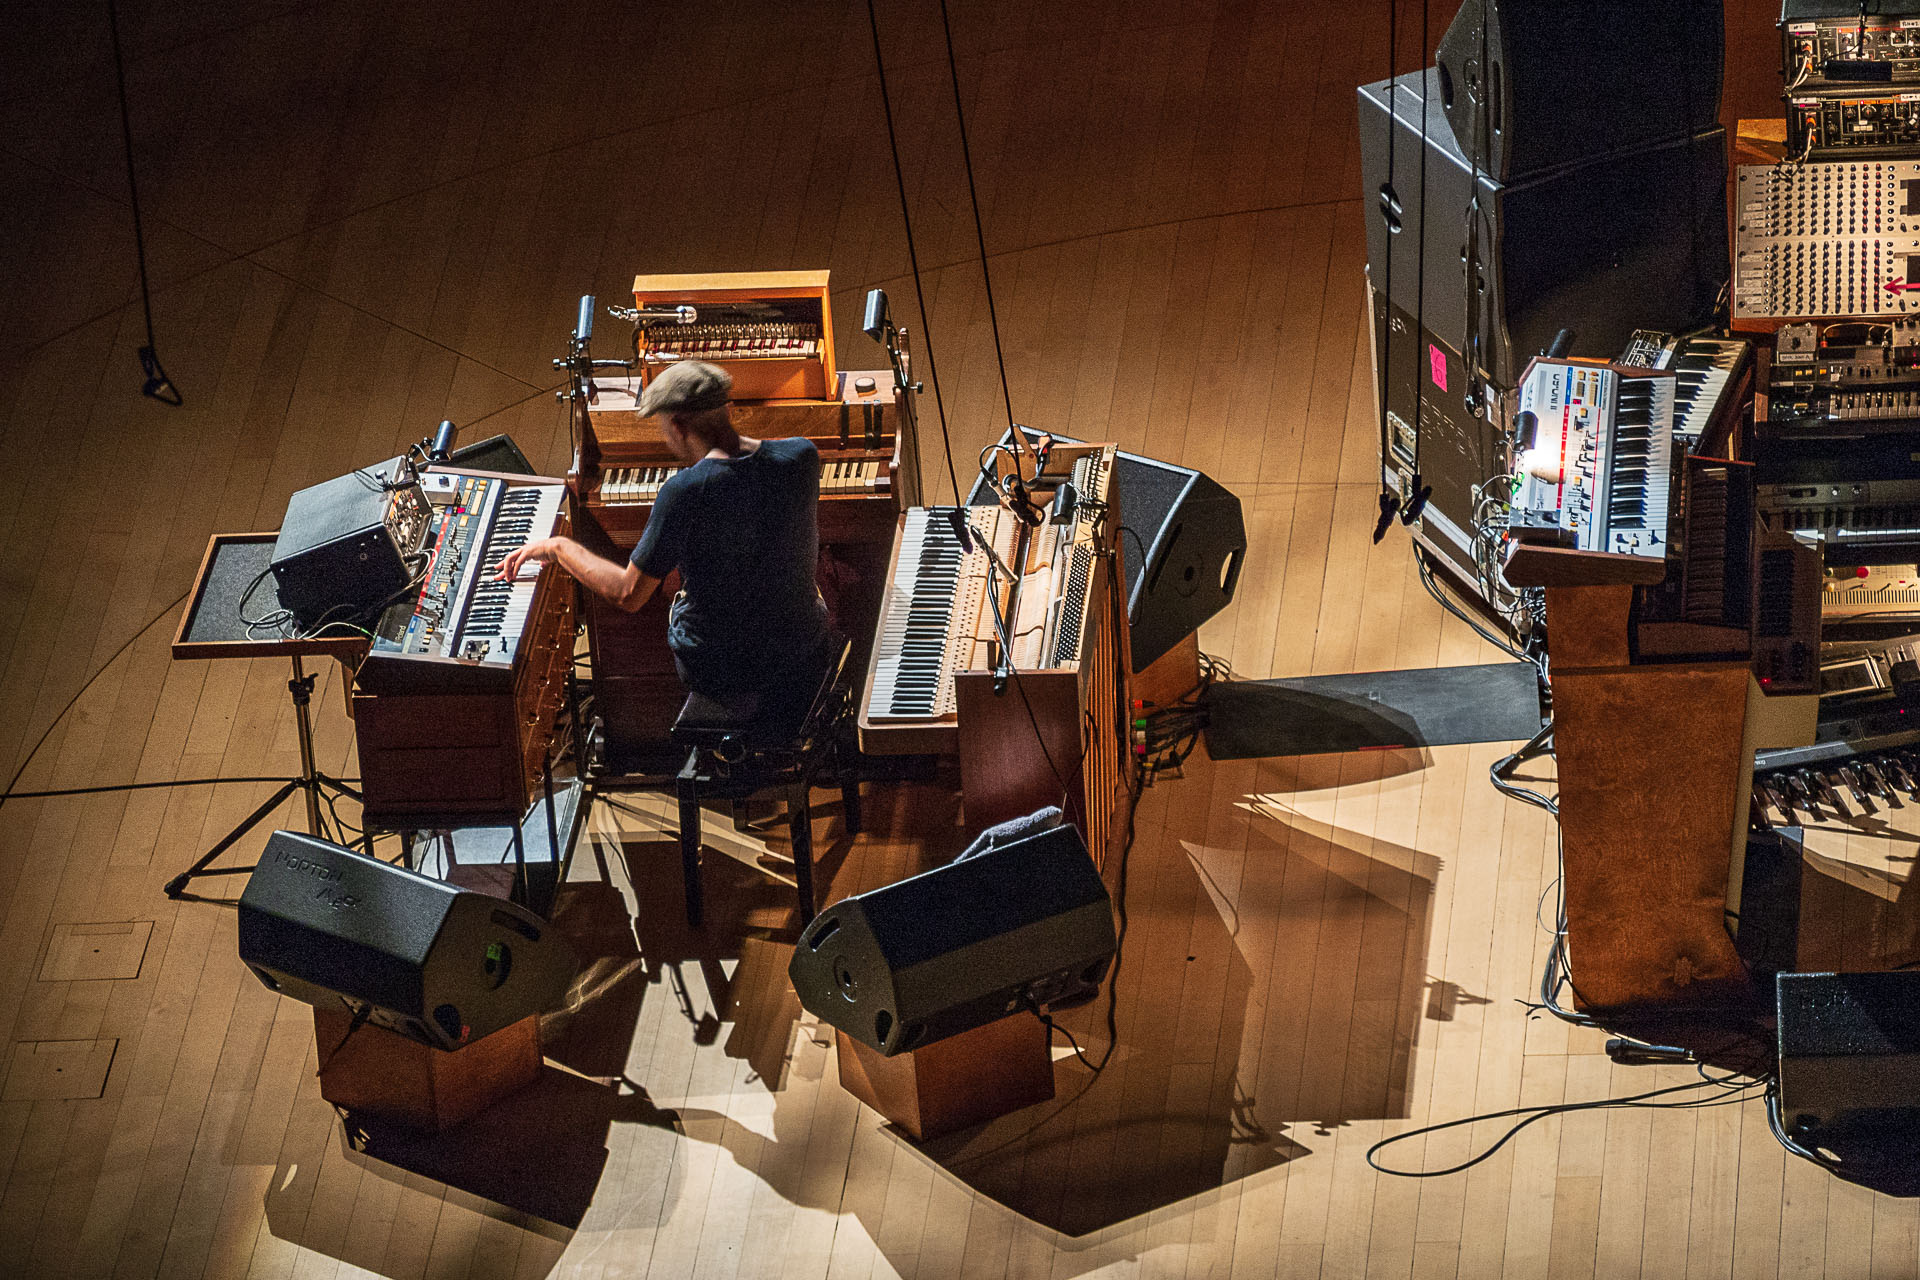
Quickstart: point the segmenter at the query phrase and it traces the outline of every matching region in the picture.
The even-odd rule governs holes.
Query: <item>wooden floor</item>
[[[1145,796],[1129,870],[1116,1055],[1096,1084],[1062,1060],[1057,1101],[918,1149],[839,1089],[832,1050],[784,985],[793,924],[783,889],[722,858],[705,935],[681,927],[671,845],[649,812],[598,811],[562,915],[592,964],[549,1046],[556,1068],[535,1092],[449,1143],[353,1150],[316,1088],[310,1017],[242,972],[232,908],[166,900],[160,886],[271,789],[252,783],[5,803],[0,818],[0,1276],[268,1276],[1916,1276],[1920,1207],[1853,1188],[1782,1154],[1757,1107],[1583,1113],[1534,1125],[1469,1174],[1419,1181],[1374,1175],[1362,1155],[1382,1135],[1476,1112],[1632,1092],[1686,1076],[1610,1065],[1598,1037],[1526,1011],[1547,940],[1535,912],[1556,871],[1548,820],[1489,788],[1495,745],[1191,767]],[[290,491],[389,455],[451,416],[469,440],[508,430],[542,466],[565,467],[553,369],[583,291],[614,299],[635,271],[831,267],[843,366],[883,362],[855,327],[863,290],[882,284],[921,343],[863,4],[854,1],[691,5],[128,1],[121,14],[160,354],[186,406],[142,400],[135,352],[143,340],[109,43],[100,6],[45,4],[9,16],[0,88],[0,766],[24,789],[289,773],[298,761],[278,663],[170,663],[166,641],[209,533],[275,527]],[[1385,3],[954,3],[954,28],[1013,407],[1022,420],[1201,467],[1241,495],[1253,544],[1238,602],[1202,630],[1202,646],[1253,677],[1481,662],[1492,653],[1422,593],[1402,530],[1372,545],[1375,481],[1353,87],[1386,74]],[[904,0],[880,15],[954,455],[962,469],[1004,420],[935,3]],[[954,798],[924,786],[872,791],[868,834],[849,841],[821,807],[835,894],[881,883],[949,853],[960,839]],[[1774,5],[1731,3],[1727,117],[1776,112]],[[1398,1148],[1402,1165],[1440,1168],[1490,1144],[1507,1125],[1491,1121]],[[335,672],[317,698],[322,765],[355,771]],[[1402,3],[1401,65],[1420,65],[1419,9]],[[1107,1047],[1098,1006],[1069,1021],[1091,1053]],[[935,494],[948,487],[931,431],[923,460]]]

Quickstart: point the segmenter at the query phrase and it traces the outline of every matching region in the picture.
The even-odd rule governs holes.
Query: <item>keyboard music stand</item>
[[[321,799],[342,795],[358,800],[361,794],[350,785],[321,771],[316,765],[309,705],[317,676],[306,672],[303,660],[309,657],[335,657],[350,661],[367,652],[368,640],[360,635],[336,635],[309,639],[252,637],[241,617],[241,601],[253,586],[247,608],[257,617],[266,617],[279,608],[271,574],[261,579],[270,561],[277,533],[214,534],[209,543],[170,650],[174,659],[286,657],[293,673],[286,686],[294,708],[301,763],[300,775],[285,780],[272,795],[205,852],[192,866],[166,883],[163,891],[172,899],[184,898],[188,884],[198,876],[248,874],[254,867],[212,867],[212,863],[298,791],[304,794],[308,835],[321,835]]]

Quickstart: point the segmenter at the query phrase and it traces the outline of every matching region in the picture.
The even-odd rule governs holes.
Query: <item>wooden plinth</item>
[[[351,1019],[344,1011],[314,1010],[317,1052],[324,1067],[320,1074],[321,1097],[334,1105],[437,1133],[458,1124],[535,1080],[543,1065],[536,1017],[532,1016],[454,1051],[439,1051],[376,1026],[363,1026],[345,1040]]]
[[[1032,1016],[1018,1014],[889,1059],[841,1032],[837,1034],[840,1081],[844,1089],[918,1140],[952,1132],[1052,1098],[1055,1091],[1046,1028]]]

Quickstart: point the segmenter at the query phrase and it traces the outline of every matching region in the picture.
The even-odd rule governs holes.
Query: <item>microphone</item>
[[[890,323],[888,299],[884,290],[876,288],[869,291],[866,297],[862,329],[864,333],[877,342],[884,342],[886,330]]]
[[[690,325],[697,322],[698,314],[696,308],[690,305],[643,307],[636,308],[633,312],[635,319],[670,320],[681,325]]]
[[[973,550],[972,532],[970,522],[966,519],[965,508],[956,505],[946,509],[946,517],[955,538],[963,550],[969,551]]]
[[[429,452],[429,462],[442,463],[447,461],[457,432],[455,424],[450,420],[443,420],[439,425]]]
[[[577,344],[584,345],[590,342],[593,329],[595,297],[591,294],[580,297],[576,326],[573,337]]]
[[[1049,517],[1050,523],[1057,525],[1065,525],[1073,523],[1078,503],[1078,496],[1072,483],[1063,481],[1055,490]]]

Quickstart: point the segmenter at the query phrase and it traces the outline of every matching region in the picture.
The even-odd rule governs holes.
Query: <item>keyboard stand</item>
[[[304,793],[308,835],[322,835],[321,801],[343,796],[358,800],[361,794],[350,785],[319,770],[314,755],[310,702],[317,676],[305,671],[304,658],[332,656],[348,662],[366,651],[366,638],[352,635],[306,639],[252,638],[240,617],[241,599],[270,560],[277,533],[222,534],[212,536],[170,651],[176,660],[286,656],[292,665],[287,689],[294,708],[301,763],[300,775],[286,779],[272,795],[205,852],[191,867],[168,881],[163,890],[172,899],[188,898],[187,885],[199,876],[250,874],[255,867],[212,867],[214,862],[297,792]],[[253,591],[245,607],[259,618],[279,608],[270,574]],[[371,854],[371,834],[362,839]]]

